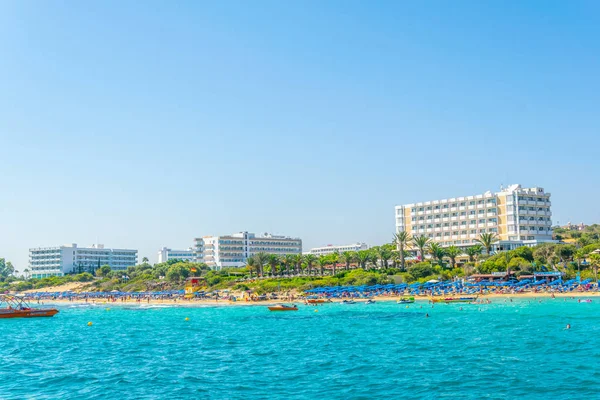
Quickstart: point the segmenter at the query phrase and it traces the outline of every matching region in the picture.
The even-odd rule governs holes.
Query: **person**
[[[567,324],[565,330],[567,330],[571,329],[571,325],[569,324]]]
[[[429,318],[429,314],[427,312],[426,314],[426,318]]]

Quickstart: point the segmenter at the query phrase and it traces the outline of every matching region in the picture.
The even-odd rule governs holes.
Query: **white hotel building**
[[[171,260],[175,259],[185,261],[195,261],[196,257],[196,253],[192,247],[191,247],[186,250],[176,250],[164,247],[158,251],[158,263],[162,263]]]
[[[279,236],[266,233],[262,236],[257,236],[253,233],[245,232],[241,232],[230,235],[224,236],[207,236],[195,239],[196,259],[197,262],[203,262],[213,269],[219,270],[225,267],[244,267],[247,259],[260,252],[279,255],[296,254],[302,254],[302,240],[298,238],[293,238],[285,236]]]
[[[317,256],[331,254],[335,252],[341,253],[348,252],[354,252],[362,250],[366,250],[370,247],[364,243],[354,243],[354,244],[334,246],[333,245],[329,245],[321,247],[312,248],[304,254],[312,254]]]
[[[424,235],[444,246],[472,246],[482,233],[496,233],[499,240],[494,247],[501,250],[512,249],[523,245],[531,246],[544,242],[552,242],[552,227],[550,193],[545,192],[543,188],[523,188],[519,185],[512,185],[496,193],[488,192],[476,195],[408,204],[395,207],[396,232],[407,231],[413,236]]]
[[[93,245],[90,247],[78,247],[74,244],[53,247],[39,248],[31,248],[29,251],[29,267],[32,278],[40,278],[52,276],[61,276],[69,273],[88,272],[92,272],[100,266],[109,265],[112,270],[124,270],[137,264],[137,250],[123,249],[115,249],[105,248],[103,244]]]

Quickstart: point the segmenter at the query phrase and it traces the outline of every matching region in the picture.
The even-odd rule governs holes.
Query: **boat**
[[[307,299],[307,303],[310,304],[320,304],[325,303],[328,301],[324,299]]]
[[[578,302],[581,303],[592,303],[592,300],[590,299],[579,299]]]
[[[289,305],[279,304],[280,305],[270,306],[267,308],[271,311],[298,311],[298,307],[294,305],[290,306]]]
[[[368,300],[364,303],[367,304],[372,304],[376,303],[376,301],[371,299]]]
[[[20,296],[0,295],[0,306],[5,303],[7,307],[0,307],[0,315],[0,319],[11,318],[24,318],[47,317],[51,317],[57,314],[59,311],[54,308],[33,308],[30,304],[25,301],[24,297]]]
[[[357,303],[353,300],[344,300],[343,299],[342,304],[355,304]]]
[[[473,296],[475,297],[459,297],[437,298],[431,298],[432,303],[468,303],[473,302],[477,300],[477,296]]]
[[[397,301],[398,304],[411,304],[415,302],[415,301],[414,297],[410,297],[408,298],[401,298],[398,300]]]

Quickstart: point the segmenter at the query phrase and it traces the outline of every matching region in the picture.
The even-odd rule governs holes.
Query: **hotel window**
[[[456,231],[452,232],[453,237],[454,236],[457,236],[459,234],[458,231]]]
[[[484,202],[483,200],[479,200],[477,203],[478,204],[480,205],[485,203]]]
[[[475,205],[475,201],[471,201],[470,200],[469,205]]]
[[[444,227],[448,227],[449,225],[449,223],[444,223],[443,225]]]
[[[450,232],[444,232],[444,236],[450,236]]]
[[[428,211],[432,209],[431,207],[427,207],[426,210],[428,210]]]
[[[479,222],[481,224],[485,224],[486,220],[484,219],[480,219]]]
[[[462,236],[463,235],[466,235],[468,233],[466,232],[468,231],[465,230],[461,231]]]
[[[458,222],[454,222],[453,221],[452,226],[458,226]]]
[[[436,233],[436,237],[441,237],[441,233]]]
[[[412,217],[411,220],[412,222],[416,222],[417,218],[416,220],[416,217]]]
[[[440,207],[436,205],[434,208],[435,210],[439,210]]]
[[[474,210],[472,211],[471,212],[470,210],[469,215],[475,215],[476,213]]]
[[[422,216],[420,217],[419,218],[420,221],[424,220],[424,217]]]
[[[423,207],[421,207],[417,210],[419,211],[423,211]]]
[[[460,213],[460,216],[466,216],[466,211],[465,213],[464,211]]]
[[[435,224],[436,229],[437,228],[441,227],[441,224]]]
[[[470,234],[476,234],[477,232],[477,230],[470,230]]]
[[[447,209],[448,207],[447,203],[446,205],[445,203],[442,207],[442,208]]]
[[[455,203],[450,206],[454,208],[457,207],[457,204]]]
[[[430,216],[429,214],[427,217],[427,220],[431,220],[432,218],[431,214]]]
[[[467,224],[466,221],[462,221],[461,224],[463,226],[465,226]]]
[[[452,215],[452,217],[458,216],[459,215],[455,212],[454,212],[450,215]]]
[[[472,220],[471,219],[470,224],[475,225],[476,224],[476,220]]]
[[[449,216],[449,214],[443,214],[444,219],[445,218],[448,218]]]
[[[461,202],[460,205],[460,206],[464,206],[467,204],[465,202]]]

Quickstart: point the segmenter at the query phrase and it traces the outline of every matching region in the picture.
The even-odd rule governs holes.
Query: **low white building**
[[[205,263],[210,267],[217,270],[226,267],[244,267],[247,259],[260,252],[279,255],[296,254],[302,254],[302,239],[269,234],[267,233],[258,237],[254,233],[244,232],[241,232],[230,235],[224,236],[207,236],[195,239],[196,261]]]
[[[320,255],[324,255],[331,254],[335,252],[341,253],[353,251],[353,252],[362,250],[366,250],[370,247],[365,243],[353,243],[355,244],[341,245],[338,246],[330,245],[319,247],[312,248],[304,254],[311,254],[319,256]]]
[[[108,265],[114,270],[124,270],[137,264],[137,250],[125,249],[117,249],[105,248],[103,244],[94,245],[87,247],[77,247],[77,243],[67,245],[42,248],[33,248],[29,249],[29,267],[32,278],[40,278],[52,276],[61,276],[69,273],[94,272],[99,266]]]
[[[171,260],[175,259],[185,261],[194,261],[196,256],[195,251],[191,247],[186,250],[176,250],[165,247],[158,251],[158,263],[162,263]]]

